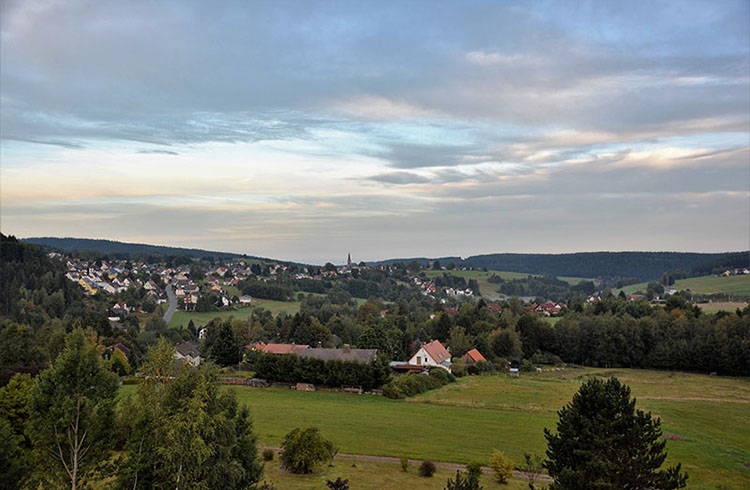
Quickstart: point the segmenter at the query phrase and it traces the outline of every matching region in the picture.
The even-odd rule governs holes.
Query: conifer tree
[[[614,377],[606,381],[594,378],[584,383],[571,402],[558,412],[559,418],[556,435],[545,428],[545,434],[548,444],[546,467],[554,480],[550,490],[589,489],[607,490],[672,489],[684,487],[688,476],[680,471],[680,464],[665,470],[660,469],[667,455],[665,449],[666,440],[661,439],[660,420],[652,418],[651,414],[635,409],[636,400],[630,396],[630,389]]]

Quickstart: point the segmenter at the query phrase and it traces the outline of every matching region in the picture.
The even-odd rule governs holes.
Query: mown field
[[[681,462],[690,476],[689,488],[714,489],[719,482],[730,488],[747,488],[750,475],[750,379],[639,370],[576,369],[527,374],[515,380],[504,376],[466,377],[444,388],[403,401],[365,395],[360,396],[321,392],[308,393],[289,390],[234,387],[239,399],[251,407],[260,444],[278,446],[287,432],[298,426],[316,426],[345,453],[379,455],[464,463],[475,460],[486,463],[493,448],[502,449],[517,464],[525,452],[543,453],[546,447],[542,429],[555,427],[558,410],[570,400],[582,382],[592,376],[616,376],[631,387],[640,407],[662,418],[664,433],[674,435],[667,443],[670,463]],[[443,488],[436,480],[434,488]]]
[[[683,290],[690,289],[693,293],[704,294],[720,293],[744,295],[750,295],[750,275],[739,275],[735,276],[724,277],[716,276],[704,276],[677,280],[674,285],[669,287],[679,290]],[[646,291],[647,283],[640,283],[621,288],[626,294],[630,294],[640,291]],[[620,290],[615,290],[613,294],[618,294]]]
[[[299,311],[300,301],[287,302],[261,299],[253,299],[253,306],[246,307],[235,310],[228,311],[208,312],[196,312],[176,311],[169,323],[169,327],[186,327],[191,319],[197,328],[205,325],[214,318],[227,318],[231,316],[238,318],[246,318],[250,316],[255,309],[261,307],[272,312],[273,316],[283,312],[284,313],[293,314]]]
[[[487,272],[475,270],[468,271],[456,270],[426,270],[425,273],[430,278],[441,276],[447,274],[465,278],[468,282],[469,279],[475,279],[479,285],[482,296],[491,299],[499,298],[500,296],[497,292],[499,285],[495,283],[488,282],[488,278],[494,274],[506,280],[525,278],[529,276],[537,276],[534,274],[521,273],[505,271],[489,271]],[[573,285],[588,279],[577,277],[566,277],[560,276],[559,279]]]
[[[314,474],[308,475],[295,475],[281,470],[278,458],[265,464],[264,479],[274,484],[278,490],[296,490],[325,489],[327,480],[334,480],[338,477],[349,480],[350,488],[358,490],[440,490],[444,489],[447,479],[455,477],[455,472],[450,470],[438,468],[434,476],[428,478],[419,476],[417,472],[417,466],[411,466],[407,472],[403,472],[398,464],[378,462],[367,462],[339,456],[334,460],[333,464],[322,468]],[[518,479],[512,479],[508,485],[501,485],[495,482],[490,475],[485,475],[480,478],[480,483],[485,490],[525,490],[529,488],[525,481]]]

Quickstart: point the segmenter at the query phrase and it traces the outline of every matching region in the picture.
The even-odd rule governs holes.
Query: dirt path
[[[337,457],[345,459],[356,459],[357,461],[396,464],[400,465],[400,458],[385,456],[379,456],[358,454],[342,453],[338,453]],[[453,471],[460,470],[465,471],[465,464],[446,462],[438,462],[434,461],[435,465],[440,468]],[[514,470],[513,473],[514,478],[528,480],[528,475],[524,472]],[[547,474],[539,474],[535,480],[542,482],[551,482],[552,480]],[[413,466],[417,466],[421,464],[423,460],[409,459],[409,463]],[[277,452],[280,451],[280,447],[266,446],[258,446],[262,449],[271,449]],[[483,465],[482,469],[485,474],[492,474],[492,468]]]

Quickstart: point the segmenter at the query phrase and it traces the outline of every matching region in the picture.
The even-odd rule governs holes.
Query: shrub
[[[410,373],[395,378],[389,383],[383,387],[383,392],[386,397],[396,399],[409,397],[426,391],[444,386],[447,382],[443,381],[437,377]]]
[[[400,460],[400,463],[402,471],[407,472],[409,467],[409,462],[408,458],[404,457],[403,456]]]
[[[462,474],[458,469],[456,472],[455,480],[449,478],[446,484],[445,490],[482,490],[476,477],[467,473]]]
[[[446,383],[453,382],[457,379],[447,370],[438,367],[434,367],[429,369],[429,375],[442,381]]]
[[[468,477],[474,479],[478,482],[483,472],[481,463],[475,461],[470,463],[466,464],[466,472]]]
[[[502,452],[498,450],[494,450],[490,458],[490,466],[498,483],[505,484],[507,483],[512,474],[513,465],[509,458]]]
[[[436,471],[436,467],[434,463],[429,460],[425,460],[427,461],[423,461],[419,467],[419,475],[423,477],[432,477]]]
[[[326,440],[321,436],[318,428],[312,427],[307,428],[297,428],[286,435],[282,444],[281,459],[283,468],[293,473],[312,473],[318,465],[332,460],[336,452],[336,448],[330,441]]]
[[[335,481],[327,480],[326,485],[331,490],[350,490],[349,484],[349,479],[343,480],[339,476]]]
[[[274,457],[274,451],[271,449],[264,449],[262,453],[263,460],[266,461],[272,461]]]

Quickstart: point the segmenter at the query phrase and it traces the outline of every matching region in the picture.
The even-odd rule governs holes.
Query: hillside
[[[748,266],[750,262],[750,252],[704,253],[660,252],[583,252],[564,254],[531,254],[503,253],[472,256],[465,259],[457,257],[445,257],[433,259],[417,258],[385,260],[377,263],[387,263],[416,261],[421,264],[427,264],[434,260],[440,261],[442,267],[452,262],[457,266],[464,266],[491,270],[543,275],[608,279],[617,278],[633,277],[643,281],[658,279],[664,272],[680,270],[693,275],[701,275],[710,274],[715,267],[731,268]]]
[[[224,259],[228,259],[240,256],[252,259],[272,260],[248,255],[204,250],[200,249],[174,247],[122,242],[110,240],[96,239],[41,237],[24,238],[22,241],[67,252],[87,250],[98,252],[102,254],[122,254],[130,256],[137,255],[180,255],[192,258],[214,257]]]
[[[712,276],[706,276],[683,279],[678,280],[670,287],[679,290],[689,290],[693,293],[698,294],[715,294],[720,293],[742,295],[750,295],[750,275],[737,275],[728,277]],[[645,282],[624,287],[622,290],[626,294],[630,294],[640,291],[646,291],[647,285]],[[614,290],[615,294],[619,293],[619,290]]]

